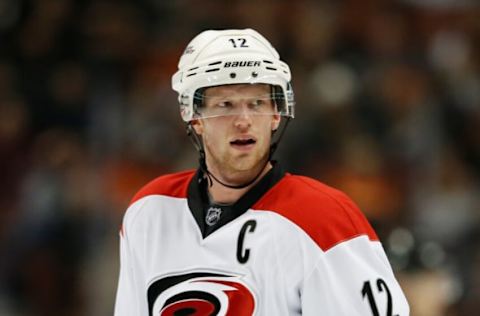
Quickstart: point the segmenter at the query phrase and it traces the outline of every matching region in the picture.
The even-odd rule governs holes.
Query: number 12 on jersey
[[[379,312],[374,294],[371,286],[370,281],[365,281],[363,285],[361,293],[363,298],[367,297],[373,316],[383,316]],[[393,315],[392,308],[392,297],[389,289],[385,281],[379,278],[376,282],[378,292],[383,292],[384,290],[387,297],[387,305],[386,316],[399,316],[397,315]]]

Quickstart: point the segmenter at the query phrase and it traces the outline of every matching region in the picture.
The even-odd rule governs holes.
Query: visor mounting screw
[[[232,78],[232,79],[236,77],[236,73],[230,73],[230,78]]]
[[[252,71],[252,77],[256,78],[258,75],[258,73],[254,71],[253,73]]]

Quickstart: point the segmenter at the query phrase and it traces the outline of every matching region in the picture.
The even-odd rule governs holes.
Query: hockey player
[[[202,32],[189,43],[180,60],[178,72],[172,78],[173,89],[179,93],[180,111],[190,136],[199,151],[200,161],[198,170],[160,176],[140,190],[133,199],[125,215],[121,235],[121,265],[115,310],[115,316],[160,315],[259,315],[402,316],[409,315],[409,308],[377,236],[357,206],[343,193],[310,178],[287,173],[271,159],[286,124],[294,115],[294,101],[289,66],[280,60],[277,52],[266,39],[253,29]]]

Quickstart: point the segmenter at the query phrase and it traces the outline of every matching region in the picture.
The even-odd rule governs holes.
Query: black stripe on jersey
[[[174,304],[180,301],[190,300],[194,299],[195,300],[202,300],[208,302],[213,306],[214,310],[211,315],[217,315],[220,310],[221,306],[219,299],[213,295],[205,292],[197,291],[188,291],[175,295],[167,300],[162,307],[163,310],[167,306]],[[193,315],[198,314],[193,310],[187,310],[189,309],[183,311],[183,313],[173,313],[176,315]]]
[[[149,287],[147,291],[148,304],[149,308],[149,315],[152,316],[152,311],[155,301],[158,297],[162,293],[167,289],[175,285],[194,278],[209,277],[230,277],[230,275],[219,274],[211,273],[188,273],[190,274],[176,275],[160,279],[152,283]]]
[[[272,161],[273,167],[260,181],[239,199],[236,203],[229,205],[210,204],[207,192],[208,182],[203,175],[202,171],[199,168],[191,181],[188,188],[188,204],[193,216],[197,223],[204,238],[226,224],[235,219],[247,211],[251,207],[269,190],[279,181],[284,177],[285,172],[278,162]],[[222,208],[222,213],[221,217],[215,225],[209,226],[205,224],[206,211],[211,207]]]

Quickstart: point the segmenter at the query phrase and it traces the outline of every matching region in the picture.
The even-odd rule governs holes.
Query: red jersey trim
[[[170,174],[158,177],[149,183],[139,190],[131,200],[130,205],[144,197],[151,195],[163,195],[171,197],[182,198],[186,198],[190,181],[195,174],[195,170],[189,170],[187,171]]]
[[[284,178],[278,183],[251,208],[257,211],[272,211],[288,219],[304,230],[324,252],[342,242],[364,235],[368,236],[370,240],[377,241],[378,237],[364,215],[349,197],[340,191],[307,177],[286,174]]]

